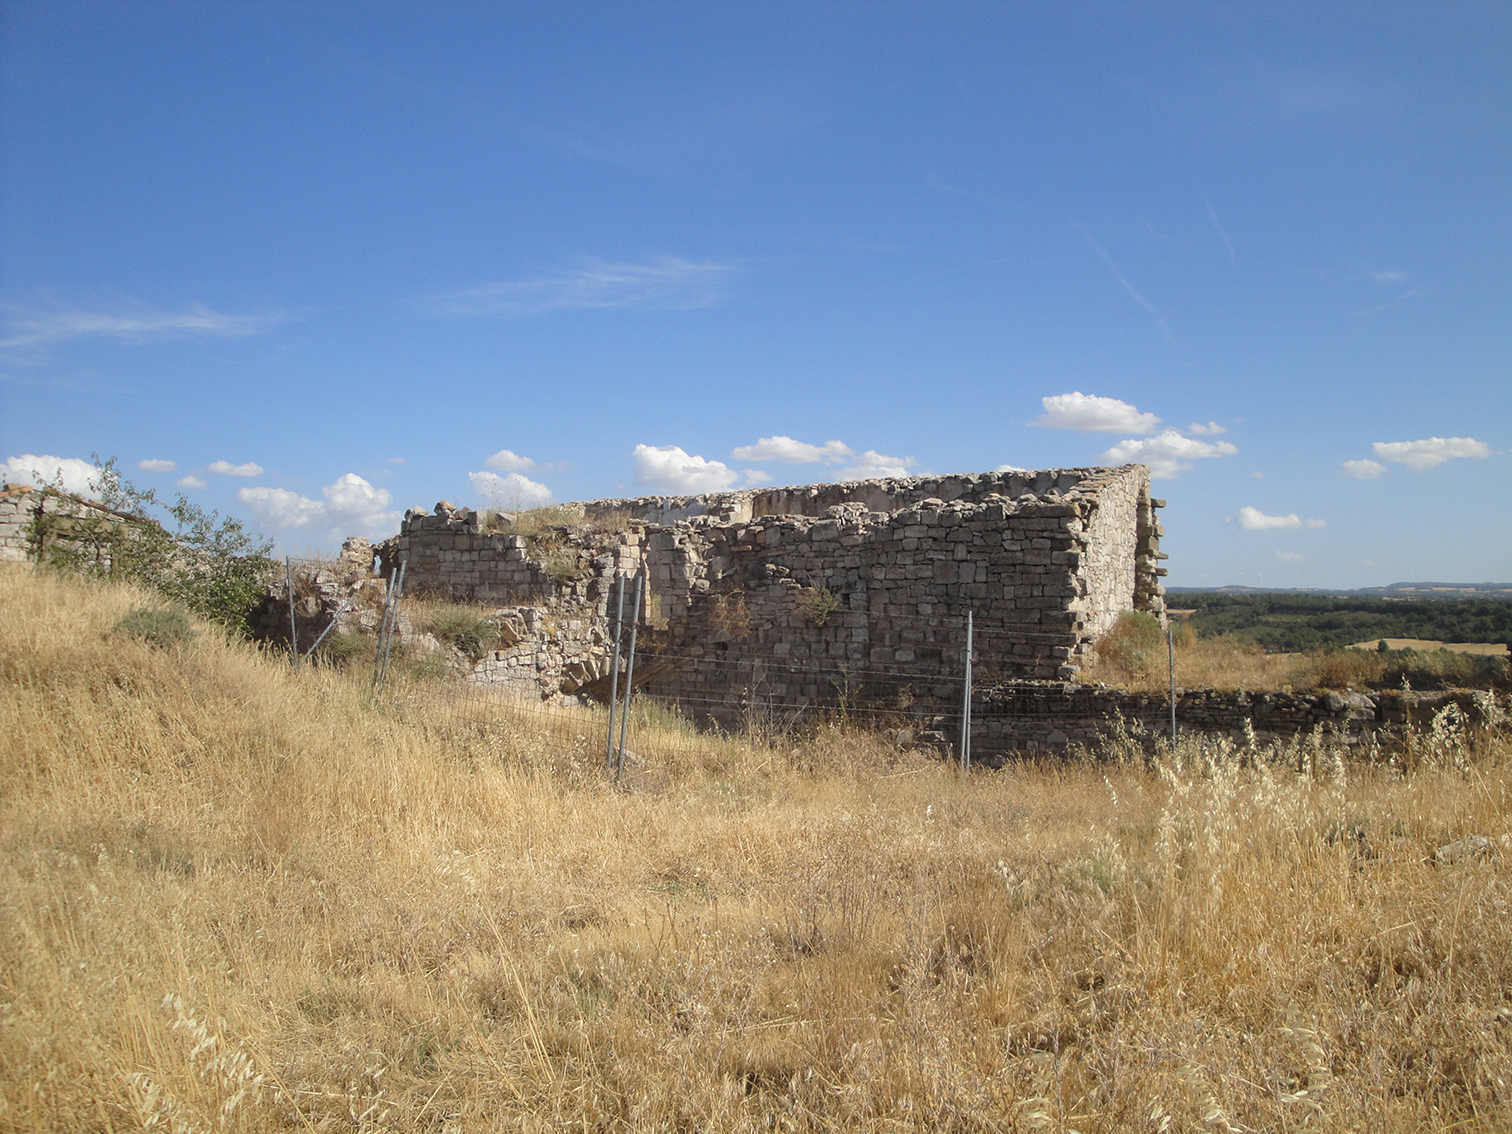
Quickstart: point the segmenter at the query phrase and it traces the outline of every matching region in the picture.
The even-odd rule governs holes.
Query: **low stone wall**
[[[0,562],[25,562],[30,560],[32,551],[27,541],[27,529],[42,509],[61,521],[48,535],[48,542],[57,541],[68,544],[70,518],[82,518],[92,523],[131,524],[144,522],[137,517],[113,510],[101,503],[51,488],[43,488],[7,482],[0,489]],[[99,567],[108,572],[111,566],[108,557]]]
[[[1488,691],[1259,693],[1180,690],[1176,701],[1177,732],[1218,734],[1243,744],[1251,733],[1259,744],[1282,742],[1319,729],[1351,746],[1388,743],[1409,728],[1426,729],[1448,705],[1457,705],[1467,724],[1484,727],[1502,719],[1494,694]],[[1079,745],[1093,750],[1119,725],[1152,736],[1169,735],[1170,711],[1168,696],[1130,693],[1105,687],[1060,683],[1000,683],[980,690],[973,703],[973,753],[995,760],[1016,754],[1055,755]]]
[[[24,562],[29,558],[24,529],[34,515],[38,497],[33,489],[27,486],[7,483],[0,490],[0,562]]]

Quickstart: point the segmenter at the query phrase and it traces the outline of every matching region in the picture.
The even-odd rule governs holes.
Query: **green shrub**
[[[376,640],[366,635],[353,631],[337,630],[324,638],[314,652],[313,659],[336,669],[345,669],[353,665],[371,662]]]
[[[181,494],[171,506],[159,501],[152,490],[138,490],[120,475],[114,457],[102,463],[96,455],[97,472],[89,488],[105,510],[87,507],[57,482],[42,489],[40,506],[24,530],[30,557],[39,564],[99,577],[125,579],[145,586],[203,618],[220,623],[243,637],[250,636],[249,616],[261,597],[275,566],[269,556],[273,544],[249,534],[239,520],[203,510]],[[154,512],[173,522],[172,530]]]
[[[117,622],[113,632],[161,648],[170,648],[184,646],[194,638],[195,633],[186,612],[179,608],[157,608],[143,607],[131,610]]]
[[[490,618],[480,617],[468,610],[455,608],[440,612],[430,620],[429,629],[436,637],[457,649],[475,666],[498,639],[498,627]]]

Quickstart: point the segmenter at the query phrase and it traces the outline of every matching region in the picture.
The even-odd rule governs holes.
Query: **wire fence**
[[[634,699],[647,700],[651,715],[670,713],[706,725],[784,733],[814,718],[839,719],[871,728],[913,734],[970,767],[974,737],[1002,738],[1034,726],[1087,721],[1091,707],[1073,691],[1063,694],[1001,695],[1008,664],[993,661],[1024,645],[1023,637],[996,626],[978,627],[973,612],[921,614],[915,626],[898,631],[904,644],[888,647],[893,653],[913,651],[906,661],[874,661],[867,643],[844,643],[848,657],[773,656],[751,641],[672,643],[647,626],[649,643],[640,643],[643,578],[619,578],[606,650],[611,653],[608,690],[596,690],[586,698],[607,721],[601,724],[605,773],[621,777],[633,738],[629,732]],[[529,684],[481,681],[474,675],[467,680],[406,687],[400,700],[429,714],[463,715],[474,719],[494,713],[559,725],[566,713],[583,712],[582,699]],[[355,591],[314,617],[300,618],[299,602],[330,588],[330,561],[288,558],[284,564],[292,663],[297,667],[309,661],[357,596]],[[402,558],[387,578],[377,630],[370,687],[372,698],[383,698],[393,659],[407,564]],[[1169,700],[1172,737],[1176,729],[1174,679]],[[625,618],[626,597],[632,597],[633,609]]]

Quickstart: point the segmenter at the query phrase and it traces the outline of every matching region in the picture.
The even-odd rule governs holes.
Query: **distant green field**
[[[1227,594],[1208,592],[1185,592],[1167,596],[1172,609],[1194,610],[1189,621],[1204,636],[1226,634],[1260,643],[1269,652],[1299,652],[1326,646],[1341,647],[1373,639],[1427,639],[1445,642],[1512,642],[1512,600],[1493,599],[1406,600],[1264,593]]]

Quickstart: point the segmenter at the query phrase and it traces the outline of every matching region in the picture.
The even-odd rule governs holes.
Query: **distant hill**
[[[1266,588],[1231,585],[1215,587],[1187,587],[1169,586],[1165,588],[1167,594],[1284,594],[1329,595],[1393,598],[1405,598],[1417,600],[1475,597],[1512,599],[1512,583],[1481,583],[1399,582],[1383,586],[1351,589],[1311,588]]]
[[[1402,589],[1386,588],[1340,592],[1314,591],[1265,591],[1249,588],[1168,588],[1166,601],[1203,635],[1227,634],[1257,642],[1270,652],[1294,652],[1388,638],[1433,640],[1451,643],[1512,643],[1512,588],[1451,591],[1438,584],[1405,584]]]

